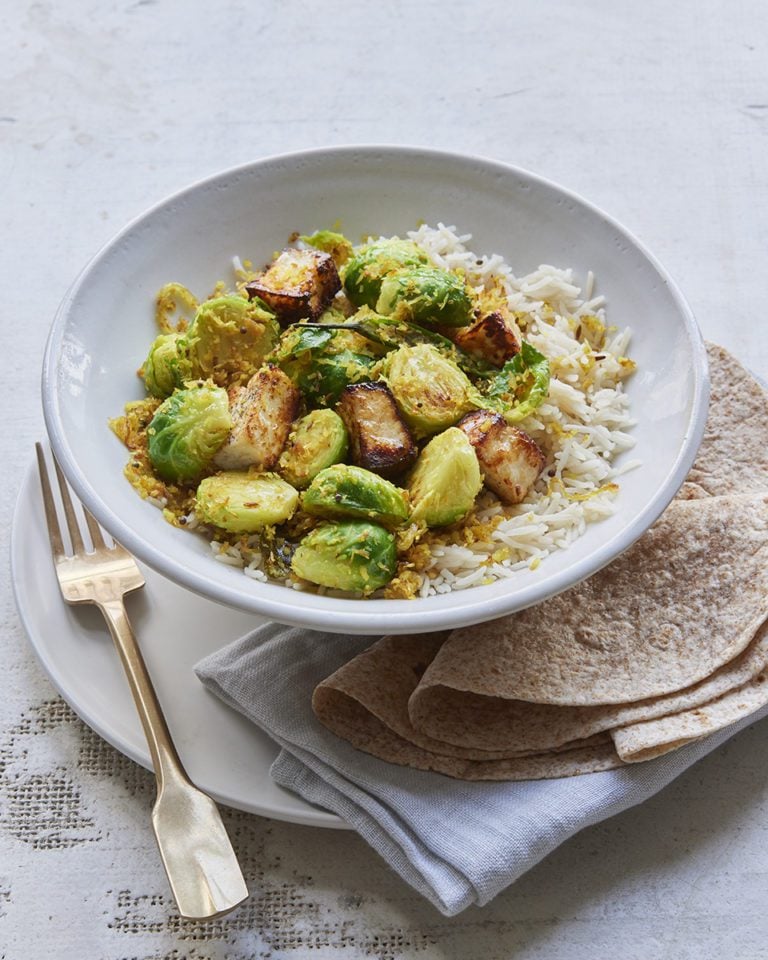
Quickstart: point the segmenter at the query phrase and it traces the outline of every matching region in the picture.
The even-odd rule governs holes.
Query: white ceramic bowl
[[[135,555],[167,577],[211,599],[285,622],[338,632],[379,633],[428,631],[489,620],[538,602],[586,578],[626,549],[661,513],[680,486],[694,458],[704,427],[708,396],[706,359],[701,337],[688,305],[664,269],[622,226],[584,200],[528,172],[484,159],[410,148],[357,146],[322,149],[265,159],[210,177],[172,196],[129,224],[90,262],[66,296],[54,320],[43,367],[44,414],[53,449],[76,492],[101,523]],[[518,578],[441,596],[407,601],[333,599],[250,580],[237,569],[214,562],[205,539],[168,525],[155,507],[141,500],[122,475],[127,452],[107,427],[107,417],[119,414],[127,400],[143,395],[136,373],[154,336],[153,302],[156,291],[169,280],[178,280],[202,296],[228,271],[233,254],[265,263],[295,230],[306,232],[338,223],[348,236],[403,233],[421,221],[448,223],[474,236],[470,247],[479,253],[500,253],[520,275],[544,263],[573,267],[581,278],[594,270],[599,291],[607,297],[610,322],[633,329],[631,352],[639,371],[628,380],[637,445],[631,455],[644,463],[622,479],[616,515],[592,526],[570,547],[547,558],[535,572],[524,571]]]

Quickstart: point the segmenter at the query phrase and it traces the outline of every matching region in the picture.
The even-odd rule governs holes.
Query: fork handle
[[[173,781],[194,788],[186,774],[176,751],[163,713],[139,647],[128,619],[122,599],[100,600],[98,604],[106,620],[126,674],[133,699],[147,740],[160,792]]]
[[[178,756],[138,644],[131,629],[122,598],[98,601],[120,656],[147,740],[158,784],[158,795],[153,810],[152,821],[162,860],[181,916],[193,919],[209,919],[224,915],[241,903],[249,895],[244,878],[219,812],[213,800],[189,780]]]

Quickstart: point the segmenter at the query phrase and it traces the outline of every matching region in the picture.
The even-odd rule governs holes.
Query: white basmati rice
[[[548,400],[518,426],[530,434],[548,455],[548,466],[523,504],[503,507],[492,494],[484,494],[478,519],[489,519],[504,514],[487,542],[475,542],[470,549],[459,546],[434,547],[418,593],[424,597],[509,577],[521,569],[533,568],[554,550],[566,548],[585,531],[587,525],[614,513],[615,478],[640,464],[635,459],[614,470],[613,458],[635,444],[627,431],[635,424],[629,414],[629,401],[621,382],[626,375],[626,358],[631,332],[608,327],[598,358],[577,339],[580,319],[595,315],[605,325],[603,296],[594,296],[595,277],[589,271],[583,293],[572,270],[543,265],[527,276],[517,277],[500,256],[479,256],[467,249],[470,236],[457,236],[455,228],[440,224],[435,228],[423,226],[408,236],[422,246],[440,266],[465,270],[469,282],[478,292],[501,279],[513,311],[528,314],[524,337],[552,363],[553,373]],[[491,561],[494,553],[504,547],[510,556],[501,563]]]

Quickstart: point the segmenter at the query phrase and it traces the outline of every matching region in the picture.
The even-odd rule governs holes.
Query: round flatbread
[[[764,491],[768,490],[768,393],[747,369],[723,347],[709,343],[707,347],[710,377],[710,404],[704,435],[695,461],[678,496],[682,498],[697,498]]]
[[[412,703],[413,710],[427,687],[439,685],[491,697],[558,705],[592,705],[631,702],[665,695],[703,680],[746,648],[768,613],[768,498],[762,495],[721,497],[674,502],[652,528],[620,558],[592,578],[538,606],[492,622],[453,632],[426,672]]]
[[[513,752],[536,752],[560,747],[572,741],[591,737],[603,731],[640,724],[685,711],[690,711],[744,685],[768,668],[768,624],[763,623],[746,649],[734,659],[697,684],[664,696],[627,703],[593,706],[560,706],[485,696],[440,685],[423,686],[409,704],[410,725],[423,736],[442,740],[461,748],[480,750],[506,757]]]

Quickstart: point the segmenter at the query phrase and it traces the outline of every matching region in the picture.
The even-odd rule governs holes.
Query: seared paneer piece
[[[218,469],[233,470],[246,469],[252,466],[265,471],[271,470],[277,463],[289,435],[292,422],[297,415],[300,401],[299,391],[287,375],[277,367],[265,366],[256,373],[244,387],[234,387],[229,392],[230,411],[232,426],[227,440],[214,457],[214,463]]]
[[[507,423],[503,416],[492,411],[480,410],[466,415],[457,425],[466,435],[475,450],[485,483],[506,504],[516,504],[523,500],[545,466],[545,457],[538,445],[527,433]]]
[[[380,382],[369,382],[347,386],[343,391],[337,409],[345,424],[349,435],[351,458],[354,464],[388,478],[401,474],[415,461],[418,451],[412,436],[402,419],[392,394],[386,385]]]
[[[325,310],[342,286],[334,260],[330,254],[315,250],[290,248],[283,251],[260,278],[247,284],[245,289],[250,299],[258,297],[272,309],[283,323],[291,323],[305,318],[316,319]]]
[[[496,366],[502,367],[506,361],[515,356],[520,350],[522,335],[516,323],[497,310],[481,317],[470,326],[459,329],[453,339],[456,345],[472,355],[479,357]]]

